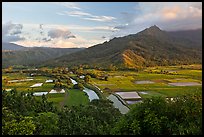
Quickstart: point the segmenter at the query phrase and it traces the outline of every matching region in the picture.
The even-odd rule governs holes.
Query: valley
[[[66,105],[71,106],[79,105],[81,104],[86,105],[89,101],[89,93],[94,92],[102,99],[108,99],[110,95],[114,95],[126,106],[130,108],[132,104],[138,103],[146,98],[150,98],[155,96],[159,96],[167,98],[174,98],[180,96],[197,92],[202,93],[202,65],[197,64],[193,65],[170,66],[164,67],[149,67],[145,69],[138,71],[106,71],[94,69],[84,69],[80,68],[75,70],[70,70],[63,68],[58,67],[56,68],[45,68],[21,70],[19,69],[15,71],[4,69],[2,76],[2,89],[8,92],[14,89],[18,92],[22,92],[27,93],[27,92],[38,93],[37,98],[41,97],[43,93],[47,96],[48,100],[53,102],[59,108]],[[74,85],[78,83],[82,83],[82,89],[75,89]],[[129,96],[125,93],[130,93],[137,94],[135,98],[133,94],[128,97],[124,98],[123,96]],[[171,83],[180,83],[180,85],[175,85]],[[57,90],[52,94],[52,91],[53,89]],[[60,92],[63,88],[64,92]],[[91,90],[87,89],[91,87]],[[86,92],[82,91],[86,90]]]
[[[193,135],[202,134],[202,28],[171,31],[166,31],[155,25],[151,26],[139,31],[134,27],[130,29],[137,30],[137,33],[129,33],[125,36],[117,37],[110,33],[119,32],[119,28],[124,29],[130,25],[110,27],[111,26],[86,27],[70,25],[77,30],[72,32],[64,26],[37,24],[39,31],[32,34],[39,33],[39,38],[32,38],[28,32],[20,36],[23,25],[10,22],[4,24],[2,50],[2,135]],[[75,11],[66,14],[74,14],[71,16],[88,16],[83,19],[99,21],[114,19],[107,16],[96,16],[86,13]],[[86,39],[79,35],[71,34],[76,33],[81,29],[83,30],[83,35],[88,37]],[[101,36],[101,31],[110,31],[109,37]],[[99,31],[100,35],[94,33],[90,35],[92,31]],[[19,40],[24,46],[14,43]],[[26,40],[23,36],[29,34]],[[32,46],[38,43],[39,47]],[[60,16],[65,14],[59,12]],[[80,9],[75,6],[74,9]]]

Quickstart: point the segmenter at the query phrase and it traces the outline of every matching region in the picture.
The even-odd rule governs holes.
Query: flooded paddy
[[[31,86],[29,87],[39,87],[43,85],[43,83],[37,83]]]
[[[131,101],[130,100],[126,101],[126,102],[131,105],[132,104],[139,103],[143,101],[141,100],[137,100]]]
[[[141,91],[142,92],[137,92],[140,94],[149,94],[147,92]]]
[[[135,84],[151,84],[155,83],[155,82],[147,80],[143,81],[135,81]]]
[[[123,98],[124,99],[141,99],[141,98],[138,94],[137,92],[114,92]]]
[[[112,94],[110,95],[106,98],[110,100],[114,103],[113,104],[114,107],[119,109],[119,110],[122,114],[126,114],[129,110],[129,108],[122,103],[121,102],[115,95]]]
[[[12,80],[7,82],[12,82],[10,83],[15,82],[19,82],[30,81],[34,79],[23,79],[21,80]]]
[[[173,83],[168,83],[169,85],[174,86],[195,86],[202,85],[202,84],[195,82],[177,82]]]
[[[50,83],[54,82],[54,80],[46,80],[45,83]]]

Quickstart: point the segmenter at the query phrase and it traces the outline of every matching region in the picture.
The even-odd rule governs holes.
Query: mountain
[[[202,39],[199,39],[200,35],[194,35],[200,42],[196,42],[187,36],[187,34],[185,38],[181,37],[176,37],[182,32],[175,33],[177,32],[167,32],[162,30],[156,26],[152,26],[136,34],[132,34],[124,37],[114,38],[108,42],[104,42],[103,44],[99,44],[91,47],[84,50],[80,51],[67,55],[62,56],[58,58],[47,61],[44,65],[55,66],[65,66],[84,65],[88,65],[92,67],[96,66],[101,67],[106,67],[115,66],[119,68],[139,68],[148,66],[165,65],[192,64],[190,63],[202,63],[202,43]],[[188,32],[190,35],[190,30]]]
[[[63,55],[68,55],[68,54],[82,50],[84,49],[82,48],[57,48],[39,47],[34,47],[30,48],[26,48],[25,50],[9,51],[2,51],[2,64],[3,68],[13,65],[37,65],[42,62],[51,59],[55,59],[53,58],[59,57]]]
[[[198,45],[202,45],[202,30],[201,28],[199,29],[192,30],[188,30],[174,31],[168,32],[171,36],[178,39],[182,39],[186,41],[187,39],[187,41],[191,41],[197,43]]]
[[[2,50],[11,51],[19,50],[23,50],[27,48],[16,44],[10,43],[6,43],[2,42]]]

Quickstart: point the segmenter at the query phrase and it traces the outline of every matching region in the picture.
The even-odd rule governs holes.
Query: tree
[[[34,132],[36,127],[34,123],[33,122],[32,117],[25,116],[27,117],[21,117],[20,120],[13,119],[10,121],[6,121],[3,126],[2,129],[3,132],[1,133],[4,135],[33,135],[33,131]]]
[[[79,83],[77,85],[76,83],[73,87],[73,88],[83,90],[84,88],[83,84]]]
[[[90,82],[91,76],[90,75],[86,75],[84,79],[85,82]]]
[[[155,97],[146,99],[140,104],[135,104],[129,112],[117,122],[112,130],[111,134],[132,135],[136,134],[147,135],[202,135],[202,97],[200,93],[194,93],[196,94],[191,94],[174,98],[173,101],[165,98],[159,97]]]
[[[59,134],[62,135],[106,135],[110,134],[110,130],[112,129],[114,125],[116,120],[120,118],[121,115],[118,109],[114,108],[111,102],[107,100],[92,100],[88,105],[84,105],[69,107],[63,107],[62,111],[59,114]]]
[[[72,84],[72,82],[70,78],[67,78],[67,84],[68,86]]]
[[[58,133],[58,115],[54,113],[50,112],[41,112],[43,113],[39,113],[37,117],[35,119],[36,129],[35,134],[40,135],[54,135]]]
[[[108,76],[105,76],[104,80],[107,81],[108,81]]]

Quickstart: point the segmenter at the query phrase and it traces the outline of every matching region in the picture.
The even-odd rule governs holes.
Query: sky
[[[2,2],[2,42],[8,42],[17,44],[28,47],[38,46],[39,47],[56,47],[60,48],[89,47],[109,40],[115,37],[122,37],[131,34],[135,34],[151,26],[156,25],[161,29],[167,31],[185,30],[202,28],[202,2]]]

